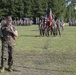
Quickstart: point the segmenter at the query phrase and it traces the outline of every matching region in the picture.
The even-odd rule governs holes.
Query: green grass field
[[[30,26],[20,26],[16,27],[18,31],[19,35],[16,41],[16,44],[14,54],[14,62],[13,69],[14,67],[14,72],[9,73],[8,71],[3,72],[5,73],[0,73],[0,75],[76,75],[76,27],[74,26],[66,26],[64,27],[64,31],[61,32],[61,38],[60,36],[52,37],[53,36],[48,37],[44,36],[46,37],[40,37],[39,34],[38,26],[37,25],[34,25]],[[1,49],[1,44],[0,47]],[[7,65],[6,66],[7,68]]]

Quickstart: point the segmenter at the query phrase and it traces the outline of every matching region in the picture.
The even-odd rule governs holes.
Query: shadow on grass
[[[14,73],[15,72],[20,72],[20,70],[12,69]],[[5,68],[6,71],[10,72],[8,68]],[[3,67],[0,67],[0,71],[2,68]]]
[[[28,37],[40,37],[40,35],[21,35],[19,36]]]
[[[33,31],[40,31],[38,30],[30,30]]]
[[[28,70],[32,69],[35,70],[33,69],[38,70],[48,71],[52,72],[50,71],[59,72],[65,72],[74,73],[75,72],[76,74],[76,71],[72,70],[58,70],[48,69],[44,68],[32,67],[20,66],[14,65],[14,66],[25,69],[30,69]],[[23,70],[21,69],[22,70],[13,69],[12,68],[13,72],[21,72]],[[5,68],[6,71],[11,72],[7,69],[9,68]],[[0,69],[1,71],[1,66]]]
[[[24,69],[28,69],[31,70],[29,69],[37,70],[48,71],[52,72],[50,71],[59,72],[65,72],[74,73],[75,72],[76,74],[76,71],[72,70],[59,70],[53,69],[55,70],[51,69],[41,68],[35,67],[31,67],[21,66],[17,66],[20,67]]]

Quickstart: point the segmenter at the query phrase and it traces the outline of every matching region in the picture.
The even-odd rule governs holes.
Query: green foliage
[[[74,9],[74,2],[76,2],[76,0],[72,0],[71,4],[65,9],[67,9],[66,12],[66,17],[65,17],[67,20],[72,19],[76,19],[76,13]]]
[[[46,8],[45,7],[47,6],[45,5],[45,7],[44,7],[44,5],[42,0],[34,0],[34,6],[33,6],[34,8],[33,8],[33,12],[36,15],[34,17],[40,17],[43,16],[46,11],[45,11]],[[45,9],[44,9],[45,8]]]
[[[31,12],[32,14],[31,10],[32,12],[32,0],[23,0],[24,6],[24,17],[31,17],[32,16]]]
[[[12,15],[14,17],[20,17],[18,18],[23,17],[31,17],[36,18],[37,17],[41,18],[41,17],[46,15],[46,12],[49,17],[49,11],[51,7],[53,14],[54,17],[57,17],[61,19],[65,17],[67,19],[73,17],[75,17],[75,14],[72,8],[73,8],[73,4],[75,0],[72,0],[72,4],[68,7],[66,9],[66,0],[0,0],[0,18],[4,17],[8,15]],[[68,13],[69,10],[69,15]]]
[[[61,19],[65,17],[66,5],[66,1],[64,0],[49,0],[49,6],[50,8],[48,9],[52,8],[53,13],[54,17],[57,17]]]
[[[15,10],[16,16],[20,18],[21,17],[23,17],[24,13],[24,5],[23,0],[15,0]]]

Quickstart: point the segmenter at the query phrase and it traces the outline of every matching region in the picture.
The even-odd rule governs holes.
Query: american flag
[[[50,9],[49,19],[50,23],[50,27],[52,24],[52,10]]]

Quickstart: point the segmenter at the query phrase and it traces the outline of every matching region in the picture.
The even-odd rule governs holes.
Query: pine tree
[[[23,0],[24,4],[24,17],[31,17],[32,16],[31,12],[32,8],[32,0]]]
[[[51,7],[54,17],[57,17],[61,19],[64,17],[65,17],[66,7],[65,3],[66,5],[66,1],[64,0],[49,0],[48,8],[50,9]]]
[[[76,14],[74,10],[74,4],[75,0],[72,0],[70,5],[68,7],[67,5],[66,16],[67,21],[74,19],[76,19]]]
[[[7,1],[9,0],[1,0],[0,3],[0,18],[2,18],[8,14],[8,7],[7,4],[8,6]]]
[[[14,10],[15,15],[19,17],[20,18],[24,16],[24,5],[23,0],[15,0],[14,3],[14,7],[15,5]]]

